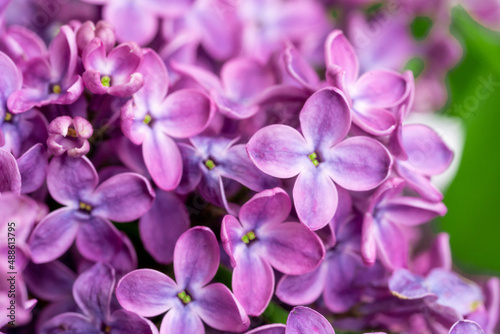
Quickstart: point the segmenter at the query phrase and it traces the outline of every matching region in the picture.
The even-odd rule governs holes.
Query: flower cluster
[[[335,334],[334,329],[414,333],[496,333],[500,304],[500,281],[496,278],[467,279],[453,271],[447,234],[432,236],[421,227],[447,211],[433,177],[448,170],[455,153],[431,126],[410,122],[413,114],[437,109],[446,101],[445,74],[458,60],[461,50],[445,28],[450,13],[447,1],[387,1],[374,7],[372,1],[282,0],[13,0],[0,2],[0,267],[2,275],[15,273],[0,282],[0,330],[13,333],[62,334],[191,334],[241,332],[256,334]],[[416,18],[429,15],[436,23],[427,36],[413,36],[409,28]],[[472,0],[463,4],[485,22],[497,22]],[[427,63],[420,74],[403,68],[414,56]],[[289,314],[285,324],[276,323],[270,310]]]

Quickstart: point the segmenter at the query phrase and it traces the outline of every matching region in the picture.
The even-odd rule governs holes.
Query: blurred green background
[[[458,174],[446,193],[444,201],[448,208],[448,214],[437,222],[436,227],[437,231],[445,231],[449,233],[454,263],[466,272],[500,276],[500,217],[496,210],[500,208],[500,37],[500,33],[491,31],[475,22],[460,6],[453,9],[451,32],[464,46],[464,57],[459,65],[449,73],[450,100],[442,113],[460,117],[464,122],[466,129],[465,147]]]

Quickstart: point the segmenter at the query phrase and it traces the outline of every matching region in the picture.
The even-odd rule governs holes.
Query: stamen
[[[6,112],[4,117],[4,121],[9,122],[12,120],[13,116],[11,113],[7,112]]]
[[[62,90],[61,86],[57,84],[55,85],[54,85],[52,89],[53,91],[53,93],[57,94],[61,94]]]
[[[178,298],[185,304],[187,304],[192,301],[192,298],[184,291],[181,292],[177,294]]]
[[[152,121],[152,119],[151,115],[147,114],[146,115],[144,118],[143,123],[147,125],[148,124]]]
[[[103,76],[101,79],[101,84],[106,87],[110,87],[111,78],[108,76]]]
[[[208,169],[211,170],[216,166],[213,160],[209,159],[207,160],[206,160],[205,164]]]
[[[85,211],[89,213],[92,211],[93,207],[90,205],[83,202],[80,202],[79,204],[79,208],[80,210]]]
[[[251,240],[252,241],[256,239],[256,236],[254,232],[253,231],[249,231],[251,232],[248,232],[240,238],[245,244],[249,244]]]
[[[78,136],[76,130],[73,128],[68,128],[67,135],[68,136],[75,138],[79,137]]]
[[[308,157],[311,161],[313,164],[313,165],[317,167],[319,165],[319,161],[317,159],[318,157],[316,153],[314,152],[310,154],[309,153]]]

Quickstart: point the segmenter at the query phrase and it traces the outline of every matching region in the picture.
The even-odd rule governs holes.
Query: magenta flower
[[[49,47],[49,52],[48,59],[43,56],[34,58],[27,62],[23,69],[23,88],[11,94],[8,100],[8,108],[14,113],[21,113],[27,111],[32,108],[52,104],[71,104],[79,98],[84,89],[82,78],[76,74],[76,69],[78,57],[74,31],[69,26],[65,25],[60,28],[60,33],[54,38]]]
[[[282,178],[290,178],[298,175],[293,190],[294,203],[299,218],[305,225],[314,230],[324,227],[333,217],[337,208],[338,198],[336,184],[349,190],[360,191],[373,189],[383,182],[388,176],[391,170],[392,160],[386,148],[376,140],[361,136],[345,139],[351,125],[351,113],[343,95],[336,88],[325,88],[312,95],[305,104],[300,113],[300,121],[302,133],[290,127],[282,125],[270,125],[256,132],[247,145],[247,150],[251,158],[258,168],[272,176]]]
[[[88,270],[82,273],[75,281],[73,287],[73,297],[83,314],[71,312],[60,314],[48,321],[41,327],[40,334],[64,333],[93,334],[120,333],[123,334],[154,334],[158,333],[156,327],[147,320],[131,312],[121,309],[111,312],[112,295],[115,285],[115,272],[108,264],[98,263]]]
[[[83,51],[82,60],[85,70],[83,74],[83,81],[87,89],[96,94],[107,94],[120,97],[129,97],[140,89],[143,85],[143,75],[137,71],[142,60],[142,50],[136,43],[126,43],[119,45],[108,53],[105,45],[102,40],[98,38],[93,38],[88,44]]]
[[[274,278],[273,267],[279,271],[291,275],[300,275],[314,270],[324,258],[325,250],[318,236],[301,224],[289,222],[282,222],[289,216],[291,208],[291,201],[286,193],[280,187],[258,193],[243,205],[239,213],[239,220],[230,215],[226,215],[223,220],[221,230],[221,237],[225,251],[231,258],[231,263],[234,268],[232,282],[232,286],[235,296],[241,303],[249,315],[259,316],[267,306],[274,292]]]
[[[221,283],[207,284],[213,279],[219,264],[219,247],[214,234],[206,227],[194,227],[183,234],[176,243],[174,254],[174,269],[176,281],[158,271],[147,269],[139,269],[128,274],[119,281],[116,291],[117,297],[122,307],[143,316],[152,317],[167,312],[161,324],[160,333],[180,334],[189,333],[205,333],[203,322],[216,329],[223,331],[241,332],[248,328],[249,319],[229,289]]]
[[[407,82],[413,79],[410,72],[402,74],[389,70],[373,70],[365,73],[359,77],[359,62],[353,47],[340,30],[336,30],[329,35],[325,45],[325,54],[327,69],[327,79],[330,84],[342,90],[348,98],[352,112],[353,122],[367,133],[377,136],[387,135],[395,129],[397,121],[391,109],[400,105],[405,99],[409,93]]]
[[[51,153],[57,156],[61,155],[67,152],[69,157],[80,157],[88,153],[90,146],[88,140],[93,135],[93,129],[91,124],[84,118],[78,116],[73,119],[68,116],[60,116],[53,120],[49,125],[49,137],[47,141],[47,145]]]
[[[181,181],[182,173],[182,158],[178,146],[172,138],[187,138],[199,134],[207,125],[215,112],[215,108],[210,98],[204,93],[190,89],[179,90],[167,96],[168,88],[168,74],[164,63],[154,51],[149,49],[144,51],[144,59],[138,71],[144,75],[145,84],[122,109],[122,131],[136,145],[142,144],[142,150],[145,164],[154,182],[163,190],[174,190]]]
[[[93,165],[86,157],[76,158],[64,156],[53,158],[50,164],[47,179],[47,187],[52,197],[58,202],[66,206],[47,215],[36,227],[31,236],[29,241],[33,263],[40,263],[52,261],[62,255],[71,245],[76,237],[76,246],[83,256],[94,261],[108,261],[122,248],[122,240],[120,234],[110,221],[125,222],[132,221],[142,216],[151,206],[154,198],[154,194],[147,179],[135,173],[122,173],[108,179],[99,185],[97,173]]]
[[[437,203],[429,202],[420,198],[398,196],[406,185],[402,179],[394,178],[389,180],[377,190],[370,200],[368,209],[364,215],[362,237],[362,250],[363,259],[366,264],[372,265],[378,257],[386,267],[392,269],[407,266],[408,256],[408,242],[400,227],[407,226],[416,226],[425,223],[438,216],[443,216],[447,211],[446,206],[440,202]]]

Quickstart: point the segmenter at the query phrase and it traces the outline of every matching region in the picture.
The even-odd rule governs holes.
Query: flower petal
[[[312,153],[314,148],[307,143],[302,135],[296,130],[288,126],[276,124],[268,126],[256,132],[249,141],[247,145],[247,151],[251,159],[257,167],[265,173],[275,177],[284,178],[290,178],[300,173],[303,169],[311,164],[308,155]]]
[[[447,210],[446,206],[441,202],[435,203],[429,202],[420,198],[408,197],[397,197],[385,201],[383,208],[383,214],[385,218],[392,222],[407,226],[415,226],[429,221],[438,216],[443,216],[446,214]]]
[[[198,226],[192,228],[181,235],[176,244],[174,252],[174,270],[176,279],[179,285],[183,288],[191,286],[201,287],[210,282],[215,275],[219,265],[220,255],[219,247],[216,237],[208,227]]]
[[[286,70],[290,76],[294,79],[304,87],[311,91],[315,91],[320,81],[318,76],[314,69],[307,61],[298,51],[293,45],[288,45],[284,53],[284,59]]]
[[[17,161],[22,181],[21,193],[30,193],[41,187],[44,182],[48,167],[46,152],[43,144],[39,143],[31,148],[20,157]]]
[[[335,334],[331,324],[319,313],[309,308],[301,306],[293,308],[290,313],[287,320],[286,334],[308,334],[312,333],[323,334]]]
[[[326,173],[313,166],[303,170],[298,176],[293,189],[293,199],[297,214],[301,222],[311,229],[316,230],[321,228],[327,225],[333,217],[336,211],[338,203],[338,195],[335,184],[332,180]]]
[[[142,105],[147,105],[150,103],[161,102],[167,94],[169,86],[168,72],[164,62],[154,50],[150,49],[143,49],[143,56],[142,61],[137,71],[143,75],[144,80],[144,84],[143,88],[133,95],[135,101],[140,100]]]
[[[431,292],[423,285],[424,281],[424,278],[413,274],[406,269],[401,268],[395,271],[392,275],[389,280],[389,288],[392,294],[399,298],[404,299],[418,299],[423,298],[429,296],[436,296]]]
[[[393,133],[396,127],[397,123],[396,119],[393,114],[389,111],[385,109],[378,108],[367,106],[360,106],[352,109],[353,113],[353,122],[359,127],[366,132],[375,136],[384,136]]]
[[[111,298],[115,283],[115,272],[109,265],[102,263],[97,263],[89,269],[79,275],[79,276],[75,281],[73,287],[73,295],[77,304],[86,316],[87,315],[91,319],[103,321],[109,317]]]
[[[345,76],[346,84],[354,83],[358,76],[359,70],[359,62],[355,51],[351,44],[340,30],[336,30],[329,34],[325,43],[325,59],[327,67],[335,65],[340,66],[345,72]]]
[[[419,195],[428,200],[434,202],[439,202],[443,200],[443,195],[440,190],[435,187],[431,182],[430,177],[420,174],[416,171],[408,164],[404,162],[398,161],[395,165],[396,169],[398,173],[406,182],[409,187],[416,191]]]
[[[319,237],[313,232],[303,225],[298,223],[284,223],[279,225],[271,226],[267,225],[259,230],[258,238],[261,245],[260,251],[262,256],[277,270],[289,275],[299,275],[304,274],[313,270],[319,265],[324,258],[325,254],[325,249]]]
[[[12,154],[0,148],[0,160],[1,164],[0,173],[0,193],[5,192],[11,192],[20,193],[22,185],[22,180],[20,172],[16,160]]]
[[[159,188],[167,191],[175,189],[180,182],[182,175],[182,158],[176,143],[169,137],[161,131],[155,131],[152,133],[147,135],[143,143],[143,154],[145,163],[150,174],[153,180]]]
[[[79,158],[73,158],[64,156],[55,157],[50,161],[47,177],[47,187],[52,197],[58,202],[62,204],[69,205],[74,204],[94,190],[98,182],[98,176],[94,167],[88,158],[84,156]]]
[[[377,246],[377,254],[382,263],[388,268],[391,269],[407,267],[408,257],[408,242],[409,242],[398,225],[392,223],[384,219],[376,221],[374,232],[375,230],[375,238]]]
[[[93,215],[105,217],[113,221],[122,222],[132,221],[141,217],[151,208],[155,195],[148,180],[144,177],[135,173],[121,173],[110,178],[98,186],[95,190],[92,196],[97,204],[92,212]]]
[[[155,331],[152,330],[150,323],[145,319],[132,312],[124,310],[116,310],[111,316],[107,322],[107,324],[111,329],[110,334],[126,333],[143,334],[153,334],[157,333],[157,329],[153,326]]]
[[[122,240],[119,232],[113,224],[106,219],[100,217],[92,216],[89,219],[80,223],[80,227],[76,239],[76,245],[80,253],[87,259],[96,262],[105,262],[109,261],[121,250],[122,244]]]
[[[250,331],[246,332],[246,334],[285,334],[286,325],[282,324],[269,324],[271,325],[267,325],[261,326]]]
[[[239,215],[242,226],[246,229],[251,230],[255,230],[264,225],[268,226],[277,225],[281,223],[289,216],[291,208],[291,202],[287,193],[280,188],[275,188],[260,192],[254,196],[242,206]]]
[[[42,264],[37,264],[30,262],[23,273],[23,276],[30,291],[38,298],[52,302],[65,300],[67,297],[72,295],[72,288],[77,275],[65,265],[58,261],[54,261]]]
[[[160,334],[184,334],[188,333],[205,334],[205,330],[202,322],[199,316],[194,312],[190,308],[181,306],[173,309],[168,312],[163,319],[160,329]]]
[[[351,114],[350,109],[343,95],[335,88],[325,88],[313,94],[306,102],[300,113],[300,118],[301,128],[305,139],[309,143],[317,150],[328,149],[342,140],[348,134],[351,124]]]
[[[420,173],[426,175],[435,175],[444,172],[450,165],[453,159],[454,154],[435,131],[425,125],[415,124],[405,125],[402,130],[402,137],[404,149],[408,155],[407,163]]]
[[[373,139],[365,137],[352,137],[331,148],[327,153],[325,158],[327,166],[326,171],[335,182],[344,188],[356,191],[363,191],[373,189],[382,183],[389,175],[392,165],[392,159],[387,149],[377,141]]]
[[[63,208],[55,211],[46,216],[35,228],[30,238],[29,243],[33,263],[45,263],[56,259],[69,249],[74,240],[79,228],[73,209],[67,208]]]
[[[80,334],[101,334],[101,331],[95,327],[95,325],[91,323],[91,319],[77,313],[63,313],[55,317],[44,323],[40,330],[40,334],[50,334],[59,331],[63,329],[65,333]]]
[[[178,239],[190,226],[189,216],[185,206],[174,194],[158,190],[152,207],[141,219],[139,225],[140,236],[145,248],[153,257],[158,262],[164,264],[172,263],[175,245]]]
[[[220,283],[215,283],[207,286],[198,291],[194,297],[196,302],[193,306],[202,320],[208,325],[216,329],[223,331],[238,332],[242,332],[248,328],[250,321],[242,307],[235,298],[229,289],[224,285]]]
[[[354,107],[362,106],[366,106],[374,108],[389,108],[398,105],[402,100],[404,98],[407,91],[407,82],[405,76],[393,71],[387,70],[372,70],[364,74],[358,79],[353,87],[350,91],[351,98],[353,99]]]
[[[275,295],[282,301],[290,305],[305,305],[313,303],[320,297],[323,292],[326,279],[326,269],[325,271],[322,265],[316,269],[308,273],[300,275],[286,275],[278,282]]]
[[[232,282],[232,289],[235,296],[244,308],[248,315],[255,316],[262,314],[269,303],[272,297],[274,289],[274,274],[270,265],[258,255],[253,252],[251,248],[240,248],[235,252],[236,266],[233,271]]]
[[[484,332],[480,326],[475,322],[470,320],[461,320],[457,322],[450,328],[449,334],[484,334]]]
[[[127,310],[142,316],[151,317],[164,313],[176,305],[180,302],[177,295],[179,289],[177,285],[171,278],[164,274],[155,270],[149,269],[140,269],[131,272],[124,276],[118,283],[116,289],[116,296],[121,306]]]

